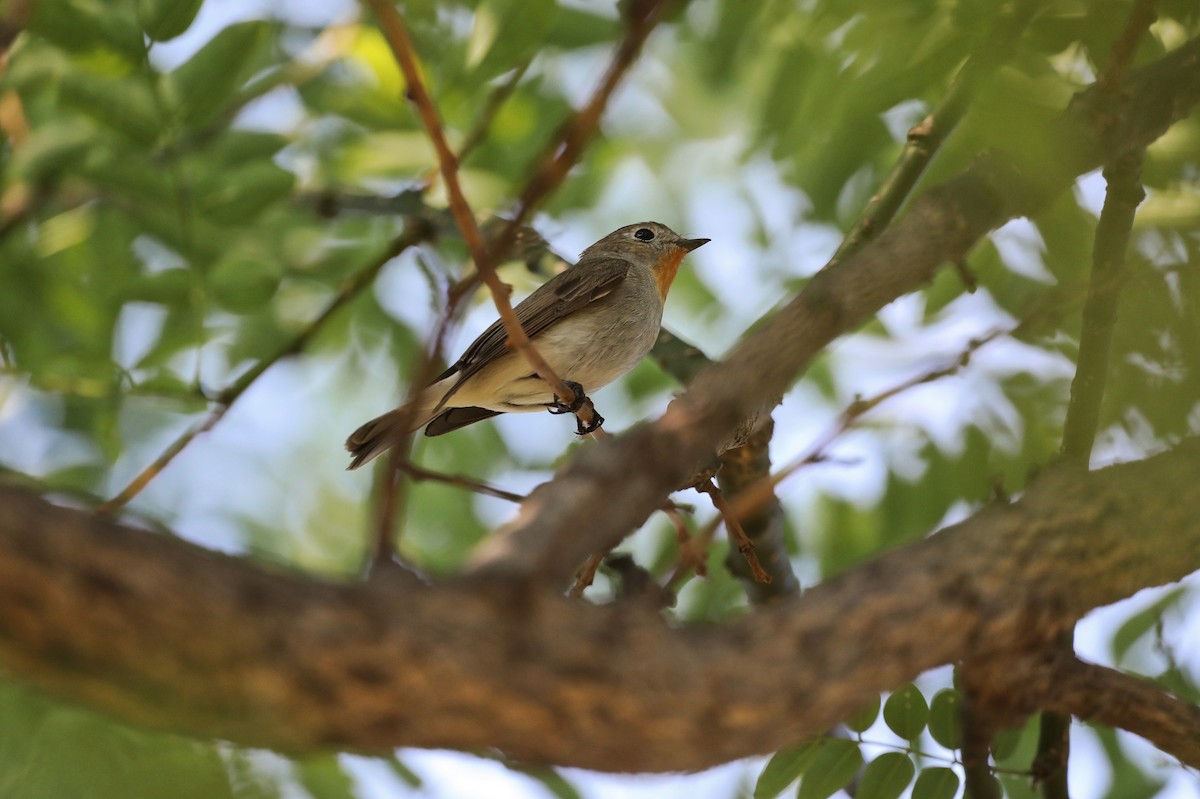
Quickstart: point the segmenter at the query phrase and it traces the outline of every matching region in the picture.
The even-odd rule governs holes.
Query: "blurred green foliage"
[[[436,164],[384,39],[368,18],[304,24],[279,15],[212,25],[198,0],[40,0],[7,54],[0,86],[0,434],[9,412],[30,428],[6,433],[47,442],[3,465],[25,469],[48,485],[109,495],[248,369],[276,356],[415,217],[437,235],[384,272],[380,285],[402,285],[405,297],[370,287],[324,324],[300,355],[311,370],[275,391],[281,414],[315,408],[269,458],[257,444],[220,443],[219,457],[255,473],[254,501],[198,506],[243,549],[325,573],[354,574],[372,514],[366,483],[337,476],[337,442],[359,417],[395,400],[423,351],[446,285],[461,274],[464,249],[445,217],[442,189],[425,186]],[[662,217],[714,219],[702,196],[736,205],[744,262],[682,274],[671,301],[714,354],[742,329],[770,307],[744,308],[729,291],[731,277],[775,300],[810,269],[787,248],[793,229],[848,228],[903,147],[905,130],[939,102],[966,61],[994,40],[1015,4],[974,0],[697,0],[672,8],[580,166],[546,204],[538,225],[585,224],[594,238],[653,200]],[[1017,337],[1039,361],[973,372],[991,388],[991,411],[962,419],[951,441],[899,416],[871,421],[885,471],[878,492],[814,491],[807,502],[787,496],[789,547],[808,576],[827,577],[929,532],[947,517],[1021,486],[1058,452],[1068,373],[1045,366],[1074,360],[1095,216],[1078,191],[1032,220],[1022,259],[991,241],[980,243],[966,264],[996,309],[1023,323]],[[614,5],[546,0],[400,2],[452,142],[485,133],[463,164],[466,187],[480,214],[504,212],[624,32]],[[1196,273],[1200,121],[1192,117],[1150,148],[1144,169],[1148,191],[1122,293],[1102,423],[1117,452],[1150,451],[1196,430],[1200,381],[1200,277]],[[281,796],[285,782],[241,751],[130,730],[6,685],[0,695],[0,794],[24,796]],[[945,180],[986,149],[1040,151],[1039,131],[1104,64],[1132,4],[1127,0],[1049,0],[1004,45],[1001,60],[977,86],[967,115],[933,162],[921,186]],[[951,797],[956,792],[957,692],[924,684],[904,688],[847,723],[855,738],[805,743],[774,756],[758,780],[755,797],[774,796],[799,779],[798,797],[826,797],[857,777],[859,797]],[[431,574],[452,573],[497,520],[495,508],[449,485],[412,486],[401,554]],[[426,467],[486,479],[504,474],[532,486],[553,468],[558,456],[486,423],[417,450]],[[743,612],[745,596],[721,564],[728,549],[716,546],[707,580],[688,583],[676,611],[680,620],[717,621]],[[814,402],[836,413],[858,392],[862,368],[834,351],[815,364],[806,382]],[[1149,61],[1198,31],[1200,7],[1190,0],[1164,0],[1134,63]],[[318,798],[361,795],[337,758],[294,764],[287,787]],[[1097,731],[1113,771],[1113,796],[1149,795],[1162,780],[1129,757],[1110,732]],[[148,511],[186,524],[207,477],[196,467],[147,500]],[[947,269],[922,294],[924,326],[960,318],[963,282]],[[1183,590],[1130,617],[1112,644],[1118,661],[1187,595]],[[675,388],[661,370],[643,365],[625,384],[626,397],[644,416]],[[670,531],[657,523],[633,539],[658,576],[674,567]],[[1005,768],[1029,769],[1030,728],[1002,739],[996,761]],[[1161,675],[1177,692],[1196,694],[1190,675],[1170,662]],[[863,750],[873,729],[905,741],[897,751]],[[859,337],[882,345],[902,340],[894,329],[876,322]],[[555,772],[528,771],[557,796],[574,789]],[[1008,774],[1001,780],[1009,796],[1028,795],[1028,779]],[[516,73],[522,77],[489,117],[490,97]],[[20,4],[0,3],[0,17],[12,23]],[[920,747],[936,745],[951,759],[924,756]],[[901,439],[913,459],[886,454]],[[291,374],[281,363],[262,382]]]

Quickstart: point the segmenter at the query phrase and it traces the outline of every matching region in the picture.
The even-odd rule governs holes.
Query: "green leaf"
[[[205,159],[211,159],[224,166],[231,167],[243,166],[246,162],[271,159],[278,151],[290,143],[291,139],[281,134],[258,131],[240,130],[231,130],[224,133],[203,155]]]
[[[252,162],[240,169],[218,173],[197,198],[197,208],[210,220],[219,224],[250,224],[270,205],[288,196],[294,187],[295,175],[266,160],[266,162]]]
[[[780,750],[772,756],[759,776],[754,789],[754,799],[770,799],[778,795],[801,775],[816,756],[820,742],[807,741],[800,744]]]
[[[159,303],[170,306],[186,303],[192,286],[192,277],[189,271],[183,268],[172,268],[161,271],[137,276],[127,283],[125,288],[127,299]]]
[[[581,799],[581,795],[575,787],[556,769],[547,767],[527,766],[504,762],[509,769],[525,775],[539,782],[550,794],[558,799]]]
[[[857,733],[863,733],[873,725],[877,719],[881,704],[881,698],[877,695],[871,702],[844,722],[848,728]]]
[[[138,0],[138,15],[145,32],[150,39],[159,42],[167,41],[181,35],[192,24],[204,0]]]
[[[1114,635],[1111,644],[1111,650],[1114,661],[1120,662],[1137,641],[1156,627],[1160,621],[1164,610],[1178,603],[1184,589],[1176,588],[1171,590],[1153,604],[1126,620]]]
[[[129,11],[120,4],[108,3],[101,0],[40,0],[33,4],[33,13],[29,23],[29,30],[66,50],[78,53],[101,49],[117,53],[131,63],[140,63],[146,55],[140,27]]]
[[[151,88],[139,80],[108,78],[84,71],[72,71],[65,75],[59,85],[60,98],[65,105],[73,107],[112,130],[122,133],[141,144],[151,144],[158,138],[163,125]]]
[[[28,140],[15,150],[11,164],[12,175],[27,181],[36,181],[52,176],[72,173],[83,159],[95,137],[95,130],[75,117],[69,120],[59,119],[38,128]]]
[[[922,769],[916,780],[912,793],[912,799],[953,799],[957,794],[960,780],[957,775],[952,769],[943,767],[932,767]]]
[[[307,793],[314,799],[357,799],[358,795],[355,789],[354,781],[346,771],[336,756],[321,756],[295,762],[297,777]]]
[[[936,742],[949,749],[957,749],[961,744],[961,720],[960,715],[962,698],[959,692],[953,689],[946,689],[937,693],[930,702],[930,708],[928,724],[930,733]]]
[[[220,756],[212,744],[167,734],[129,728],[96,714],[50,700],[28,689],[10,684],[0,684],[0,794],[9,797],[85,797],[89,799],[116,799],[120,797],[171,797],[181,799],[232,799],[234,794]]]
[[[883,714],[885,722],[892,731],[906,740],[912,740],[918,737],[925,728],[929,710],[924,697],[914,684],[909,684],[890,696],[884,706]]]
[[[912,760],[906,753],[890,752],[881,755],[868,764],[859,782],[855,795],[857,799],[897,799],[913,779],[915,768]]]
[[[261,20],[233,24],[218,33],[191,58],[168,75],[166,85],[175,102],[185,126],[194,127],[206,124],[231,102],[237,90],[243,85],[253,59],[268,40],[271,26]]]
[[[410,767],[397,757],[394,756],[384,761],[396,776],[400,778],[408,787],[416,789],[422,787],[423,781],[418,773],[413,771]]]
[[[209,276],[214,298],[223,306],[237,313],[249,313],[259,309],[275,294],[282,276],[282,271],[278,261],[243,255],[233,254],[223,258],[212,267]]]
[[[115,193],[148,207],[169,212],[177,219],[179,215],[177,209],[178,196],[171,174],[154,164],[133,148],[119,148],[111,145],[91,148],[86,159],[79,166],[79,176],[90,180],[104,193]]]
[[[825,799],[849,783],[857,774],[863,763],[863,758],[857,742],[836,738],[825,738],[818,743],[816,754],[804,772],[797,794],[797,799]]]
[[[582,8],[560,5],[546,37],[547,42],[562,49],[574,49],[608,42],[618,35],[620,28],[618,21],[606,16],[590,13]]]
[[[551,29],[558,10],[558,4],[551,0],[484,0],[477,6],[471,38],[468,43],[467,64],[472,70],[476,79],[486,79],[504,73],[535,54]]]

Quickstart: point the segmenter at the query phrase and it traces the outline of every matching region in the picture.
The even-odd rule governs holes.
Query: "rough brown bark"
[[[479,578],[432,586],[402,584],[336,585],[278,572],[44,501],[21,490],[0,487],[0,665],[14,677],[134,722],[288,750],[335,748],[376,751],[402,745],[466,748],[496,747],[519,759],[611,770],[691,770],[780,747],[827,729],[871,697],[936,665],[968,658],[1002,668],[1006,662],[1025,664],[1091,608],[1181,577],[1200,564],[1200,440],[1153,458],[1088,474],[1066,466],[1047,471],[1016,504],[989,506],[971,519],[726,626],[677,629],[638,602],[593,607],[526,585]],[[1119,715],[1085,687],[1063,690],[1054,708],[1087,716],[1108,707],[1108,721],[1120,723]],[[1022,701],[1006,693],[1004,701],[1024,708],[1045,699]],[[1025,683],[1054,685],[1050,677]]]

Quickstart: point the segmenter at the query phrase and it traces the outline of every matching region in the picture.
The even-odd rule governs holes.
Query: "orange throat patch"
[[[681,249],[675,249],[670,253],[659,260],[652,270],[655,282],[661,299],[665,302],[667,295],[683,259],[688,251]]]

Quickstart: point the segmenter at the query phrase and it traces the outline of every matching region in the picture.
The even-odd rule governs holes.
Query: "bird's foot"
[[[549,413],[556,414],[574,413],[581,409],[588,398],[581,384],[573,381],[563,381],[564,385],[572,390],[574,397],[568,402],[564,402],[557,394],[553,395],[553,400],[548,407]]]
[[[590,435],[601,428],[605,420],[593,407],[592,412],[592,422],[585,424],[581,418],[576,417],[577,425],[577,435],[582,436]]]
[[[576,413],[582,409],[589,400],[581,384],[573,381],[564,381],[564,385],[571,389],[575,397],[565,403],[556,393],[553,397],[553,402],[547,406],[550,413],[555,414]],[[577,416],[577,435],[584,436],[595,432],[600,429],[605,420],[592,406],[592,419],[590,423],[586,423]]]

